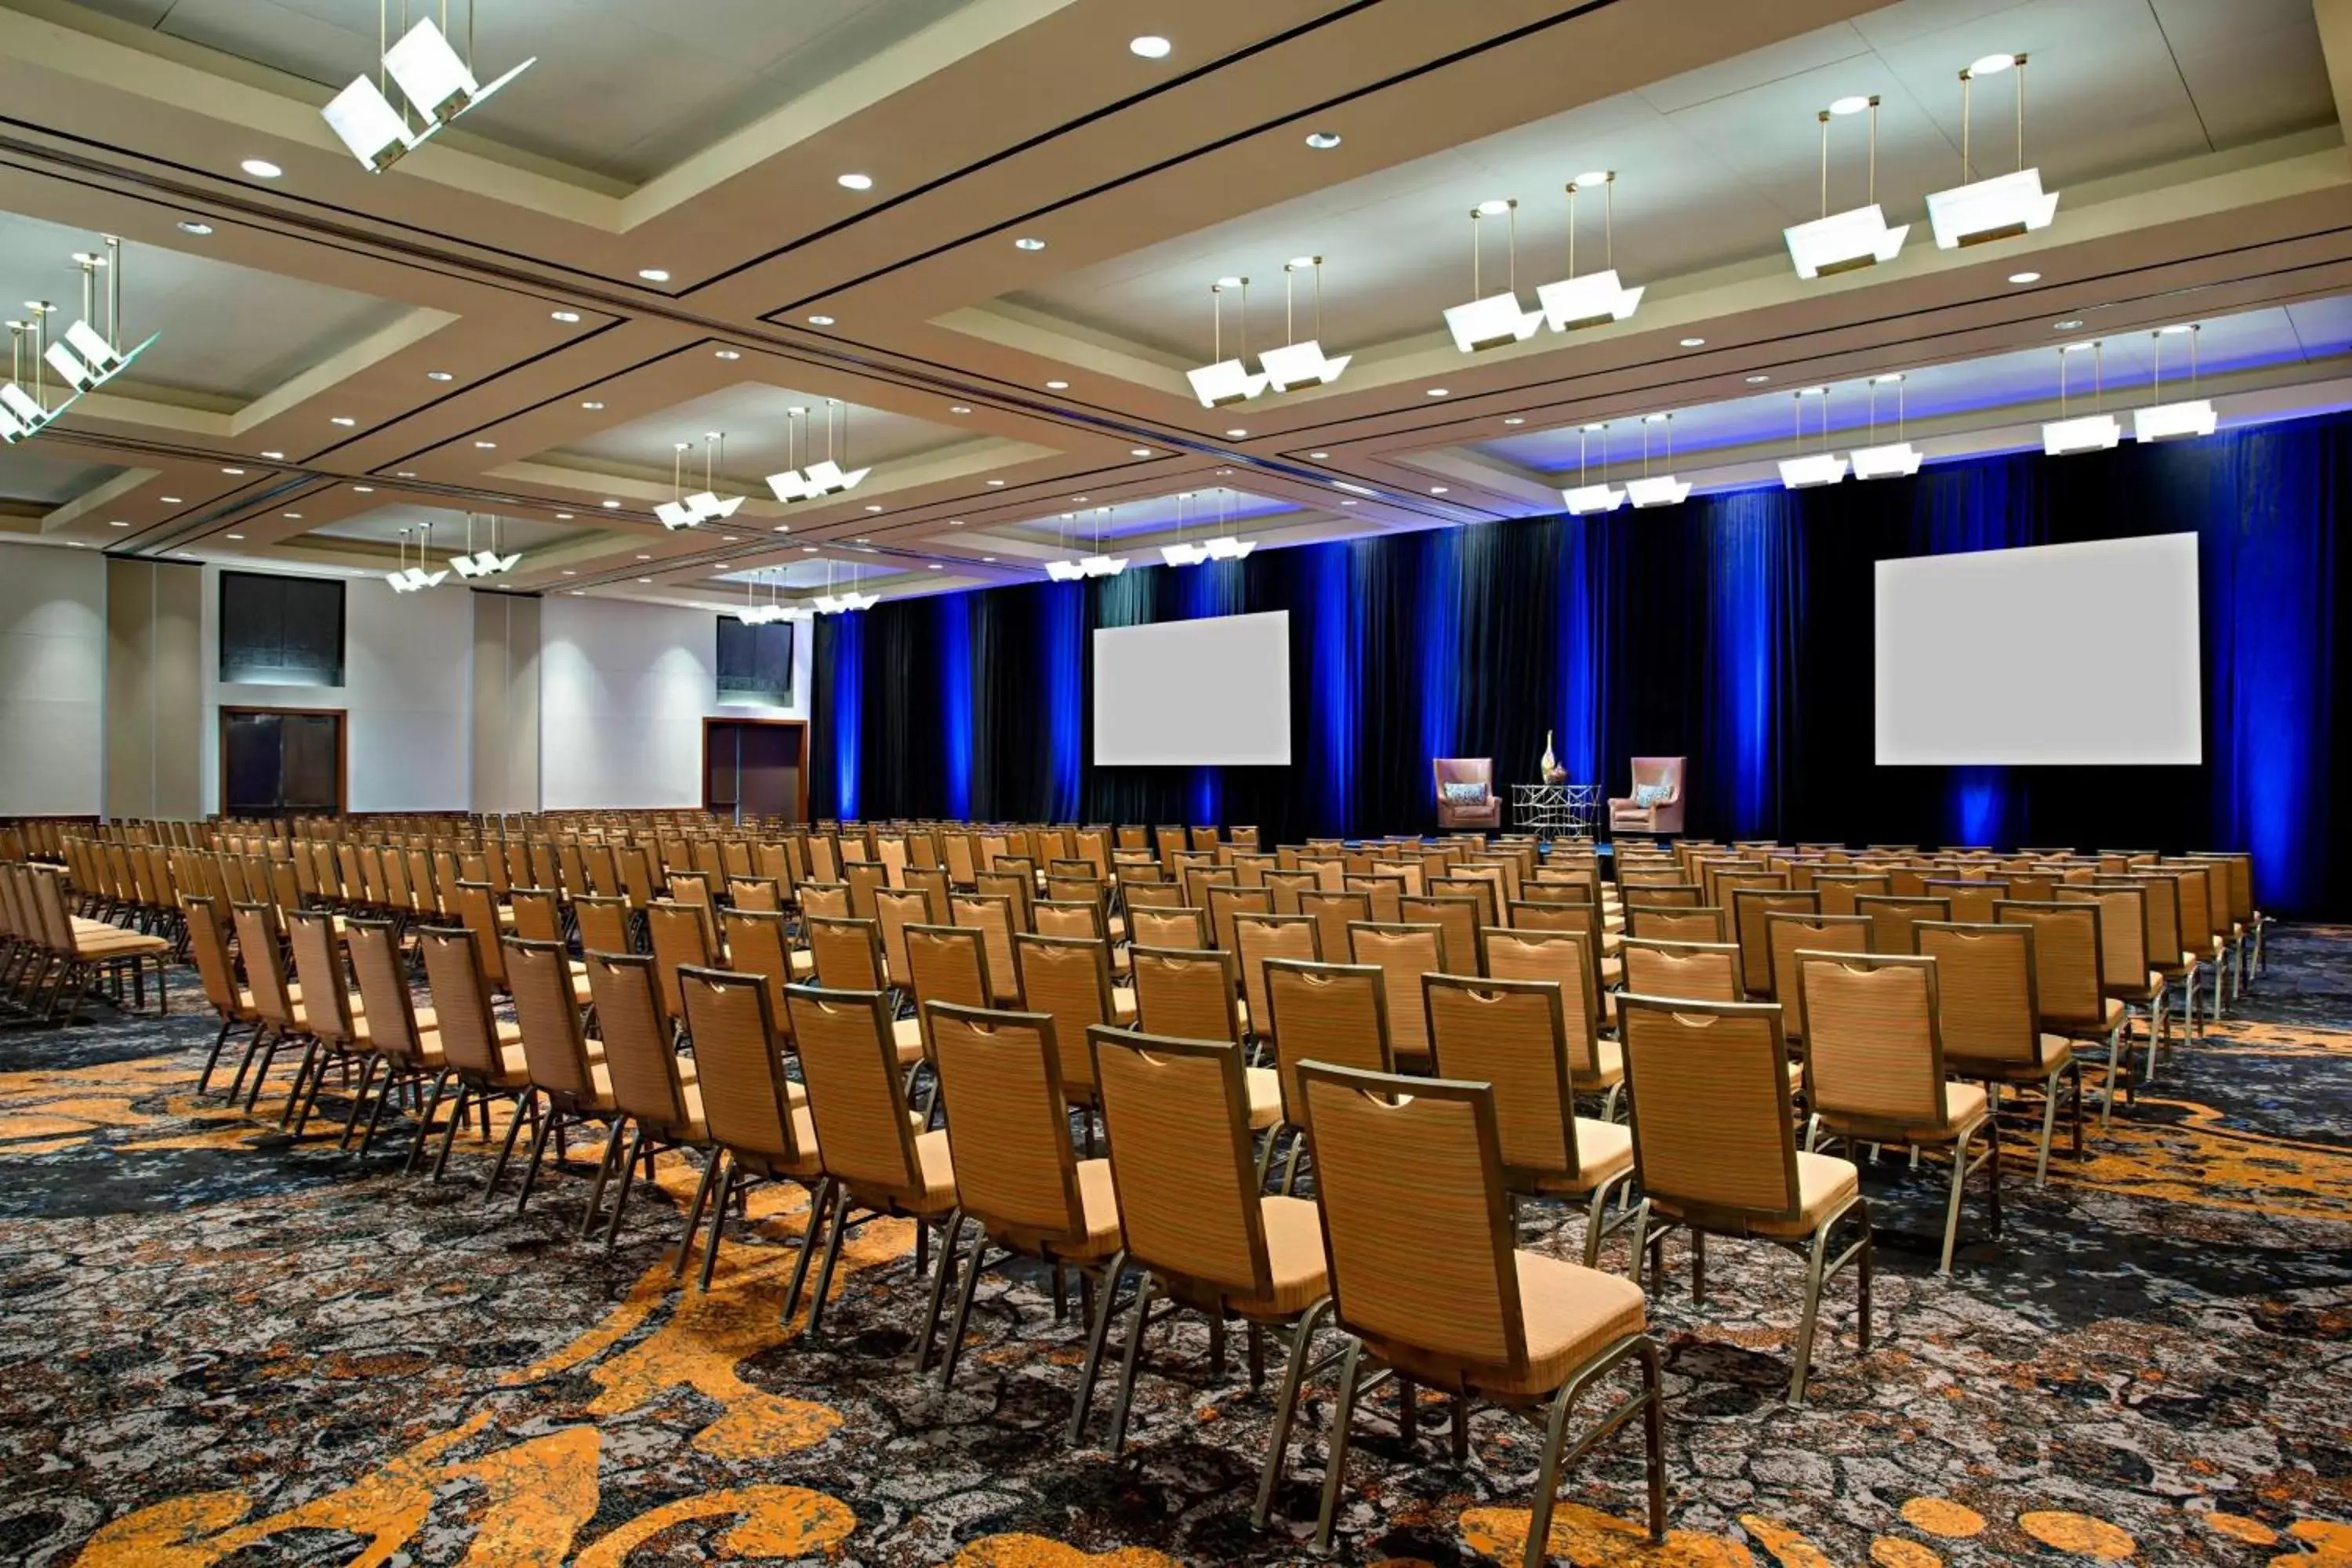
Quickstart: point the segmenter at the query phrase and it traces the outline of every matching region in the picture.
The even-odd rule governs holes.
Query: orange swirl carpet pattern
[[[1270,1410],[1235,1359],[1215,1376],[1197,1319],[1153,1331],[1125,1457],[1063,1440],[1083,1342],[1037,1272],[987,1277],[953,1391],[909,1369],[924,1295],[908,1276],[909,1228],[876,1223],[846,1249],[821,1337],[777,1319],[806,1204],[795,1188],[758,1189],[706,1296],[672,1287],[669,1249],[696,1173],[671,1156],[610,1254],[576,1239],[593,1145],[541,1182],[527,1213],[481,1196],[494,1144],[462,1137],[444,1184],[400,1174],[404,1124],[364,1160],[334,1148],[341,1109],[331,1084],[306,1140],[193,1090],[211,1027],[198,1016],[127,1020],[103,1011],[92,1027],[0,1036],[0,1562],[109,1568],[421,1563],[635,1568],[706,1562],[1062,1568],[1307,1563],[1332,1389],[1311,1386],[1272,1529],[1247,1522]],[[1687,1251],[1673,1241],[1651,1310],[1666,1346],[1673,1534],[1661,1550],[1643,1543],[1638,1449],[1612,1439],[1572,1472],[1551,1531],[1555,1560],[1587,1565],[2352,1564],[2352,931],[2275,931],[2269,973],[2201,1045],[2181,1048],[2116,1129],[2031,1190],[2031,1147],[2011,1137],[2005,1231],[1989,1237],[1972,1195],[1952,1278],[1934,1275],[1942,1174],[1887,1158],[1864,1169],[1880,1230],[1877,1337],[1857,1352],[1851,1282],[1832,1286],[1808,1408],[1783,1405],[1802,1269],[1780,1251],[1717,1242],[1704,1305],[1690,1300]],[[1507,1414],[1476,1416],[1469,1464],[1454,1463],[1438,1400],[1408,1448],[1384,1392],[1362,1413],[1339,1519],[1339,1560],[1398,1568],[1518,1561],[1538,1434]],[[1523,1207],[1524,1242],[1575,1257],[1581,1218]]]

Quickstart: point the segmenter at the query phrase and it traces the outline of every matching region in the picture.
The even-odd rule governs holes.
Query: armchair
[[[1662,835],[1677,834],[1684,830],[1686,757],[1636,757],[1632,760],[1633,794],[1625,797],[1612,797],[1609,803],[1611,831]]]
[[[1501,801],[1493,791],[1493,765],[1491,758],[1458,759],[1438,758],[1432,761],[1440,829],[1499,829],[1501,826]]]

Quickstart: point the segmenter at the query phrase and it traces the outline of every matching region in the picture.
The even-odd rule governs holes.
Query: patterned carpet
[[[1137,1567],[1307,1563],[1330,1387],[1315,1388],[1270,1531],[1247,1524],[1270,1405],[1234,1363],[1213,1377],[1204,1331],[1187,1318],[1150,1343],[1126,1458],[1063,1442],[1082,1341],[1036,1275],[985,1282],[954,1390],[908,1370],[923,1297],[908,1278],[908,1229],[877,1224],[851,1245],[820,1343],[776,1321],[805,1201],[793,1189],[761,1189],[707,1299],[672,1289],[667,1252],[693,1173],[671,1160],[611,1255],[576,1240],[585,1175],[546,1180],[526,1214],[480,1202],[488,1155],[463,1139],[443,1185],[397,1174],[402,1138],[361,1163],[314,1129],[301,1144],[192,1089],[212,1027],[195,1014],[129,1021],[103,1010],[91,1027],[0,1036],[0,1562],[110,1568],[407,1563],[646,1565],[710,1562]],[[1832,1286],[1809,1408],[1782,1405],[1802,1270],[1785,1252],[1717,1242],[1698,1307],[1679,1239],[1651,1308],[1669,1358],[1670,1543],[1643,1547],[1638,1445],[1612,1439],[1571,1475],[1550,1547],[1580,1564],[2352,1563],[2352,930],[2279,930],[2263,982],[2202,1047],[2181,1051],[2128,1121],[2030,1191],[2030,1150],[2012,1141],[2005,1234],[1989,1239],[1972,1197],[1953,1279],[1933,1276],[1942,1175],[1886,1160],[1864,1172],[1880,1226],[1877,1339],[1857,1354],[1851,1281]],[[1340,1520],[1339,1560],[1395,1567],[1517,1561],[1539,1434],[1500,1412],[1473,1421],[1474,1462],[1454,1465],[1436,1401],[1409,1456],[1381,1403],[1360,1422]],[[1524,1212],[1529,1244],[1574,1251],[1582,1221]]]

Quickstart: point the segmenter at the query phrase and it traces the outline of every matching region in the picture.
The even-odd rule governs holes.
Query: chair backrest
[[[239,1005],[238,988],[224,931],[220,902],[211,896],[191,893],[183,900],[188,942],[208,1003],[226,1018],[234,1017]],[[18,909],[17,889],[22,874],[21,867],[0,867],[0,921],[11,933],[36,941],[37,932]]]
[[[1166,1037],[1241,1042],[1242,1035],[1236,1006],[1237,975],[1233,953],[1216,950],[1155,949],[1138,946],[1129,951],[1139,1028]]]
[[[872,920],[877,918],[876,893],[887,884],[887,869],[881,862],[873,860],[845,861],[842,876],[847,886],[851,914],[856,919]]]
[[[1577,1148],[1572,1079],[1561,988],[1557,982],[1485,979],[1454,975],[1429,975],[1423,979],[1433,1071],[1442,1078],[1492,1084],[1497,1135],[1507,1179],[1517,1190],[1534,1191],[1541,1179],[1581,1170]]]
[[[1935,960],[1940,1037],[1948,1057],[1964,1061],[2039,1065],[2042,1062],[2036,989],[2034,935],[2032,927],[2020,924],[1921,922],[1913,929],[1920,955]]]
[[[412,1063],[420,1056],[421,1042],[415,1015],[413,996],[404,971],[400,947],[390,921],[351,918],[345,920],[344,941],[369,1025],[370,1044],[376,1050]]]
[[[1236,962],[1241,973],[1250,1032],[1261,1041],[1271,1042],[1274,1038],[1272,1015],[1266,988],[1265,965],[1269,960],[1285,959],[1312,963],[1321,960],[1318,921],[1302,914],[1249,913],[1236,915],[1234,925]]]
[[[1596,960],[1588,937],[1581,931],[1522,931],[1490,928],[1481,934],[1484,973],[1498,980],[1554,983],[1560,990],[1569,1059],[1574,1075],[1589,1080],[1599,1074],[1598,1043],[1603,1004]]]
[[[1017,928],[1010,899],[1003,894],[959,893],[950,901],[950,920],[954,925],[978,931],[982,940],[992,993],[1002,998],[1014,997],[1021,994],[1012,940]]]
[[[1017,932],[1031,930],[1030,909],[1034,898],[1035,888],[1033,870],[1002,868],[1010,857],[999,860],[1000,868],[977,871],[974,879],[976,891],[981,895],[1001,897],[1006,900],[1012,929]],[[1026,860],[1020,862],[1025,868]]]
[[[1376,1073],[1313,1062],[1299,1068],[1337,1321],[1383,1356],[1424,1369],[1433,1363],[1523,1374],[1528,1362],[1509,1200],[1505,1187],[1493,1090],[1485,1085]]]
[[[2088,884],[2064,884],[2054,890],[2055,901],[2092,903],[2100,910],[2100,970],[2103,988],[2110,994],[2135,996],[2147,994],[2149,963],[2147,938],[2147,904],[2145,889],[2137,884],[2103,881]]]
[[[1345,962],[1351,952],[1349,928],[1352,923],[1370,921],[1373,916],[1370,895],[1343,889],[1336,881],[1328,888],[1299,893],[1299,911],[1318,921],[1318,941],[1321,951],[1332,962]]]
[[[1891,879],[1885,873],[1822,873],[1813,877],[1813,888],[1822,897],[1822,913],[1851,916],[1856,913],[1855,900],[1862,896],[1885,896],[1891,892]]]
[[[935,908],[926,891],[906,889],[886,889],[877,891],[875,904],[886,978],[891,985],[905,985],[908,963],[903,933],[908,925],[934,923],[947,912],[944,902]]]
[[[928,1050],[928,1004],[935,1001],[983,1008],[992,1005],[987,953],[981,931],[961,927],[933,925],[908,928],[906,935],[908,954],[909,985],[919,1017],[924,1019]]]
[[[1268,1009],[1275,1031],[1276,1059],[1286,1122],[1303,1126],[1303,1106],[1296,1074],[1300,1063],[1318,1060],[1381,1072],[1395,1070],[1388,1021],[1388,994],[1385,975],[1377,966],[1272,959],[1265,965]]]
[[[888,1001],[883,991],[842,991],[796,984],[788,990],[788,1003],[811,1114],[824,1169],[867,1203],[903,1202],[920,1194],[924,1185],[898,1067]]]
[[[257,1012],[275,1028],[298,1035],[304,1032],[295,1016],[289,986],[290,980],[278,938],[274,912],[268,904],[247,900],[234,905],[234,920],[248,986]],[[72,952],[73,941],[69,922],[59,919],[58,879],[54,872],[36,868],[33,879],[37,893],[44,901],[44,925],[52,931],[48,945],[59,952]]]
[[[1236,915],[1241,913],[1269,914],[1273,912],[1273,895],[1262,888],[1244,888],[1232,885],[1212,884],[1205,888],[1206,906],[1210,918],[1212,942],[1219,949],[1230,953],[1237,952],[1234,926]]]
[[[1491,758],[1433,758],[1432,763],[1435,793],[1442,798],[1445,796],[1445,786],[1449,784],[1475,784],[1480,786],[1482,798],[1493,795],[1493,763]]]
[[[1031,905],[1034,934],[1095,941],[1109,940],[1101,905],[1090,899],[1068,900],[1039,900]]]
[[[803,920],[803,934],[813,959],[815,984],[829,990],[858,992],[882,990],[886,984],[877,921],[866,918],[847,920],[809,918]]]
[[[477,966],[486,985],[495,988],[504,988],[503,955],[498,946],[502,932],[494,890],[489,884],[477,882],[459,883],[459,916],[465,929],[473,933],[477,952]]]
[[[667,900],[655,900],[644,911],[651,940],[664,1015],[674,1023],[683,1022],[683,996],[677,973],[687,967],[709,967],[712,961],[704,906]]]
[[[767,984],[772,1018],[782,1025],[790,1017],[785,993],[793,981],[785,918],[781,911],[738,908],[722,911],[722,928],[726,939],[729,966],[731,972],[757,975]]]
[[[1784,1006],[1783,1031],[1785,1041],[1802,1040],[1805,1031],[1802,995],[1792,981],[1797,969],[1794,955],[1799,950],[1858,953],[1869,952],[1874,926],[1867,916],[1778,912],[1766,916],[1769,994]]]
[[[1993,921],[1993,904],[2011,896],[2007,882],[1979,877],[1975,879],[1931,878],[1925,881],[1926,895],[1947,900],[1950,911],[1948,923],[1982,924]]]
[[[1883,1129],[1892,1136],[1906,1128],[1942,1127],[1948,1119],[1943,1053],[1939,1028],[1936,959],[1910,954],[1819,954],[1797,953],[1798,977],[1807,1019],[1806,1081],[1808,1107],[1860,1131]]]
[[[563,940],[561,914],[557,896],[554,892],[541,889],[515,888],[509,891],[509,904],[514,916],[513,933],[529,941],[560,942]]]
[[[681,972],[688,1029],[694,1039],[698,1086],[710,1138],[740,1157],[750,1155],[794,1165],[804,1163],[813,1153],[790,1110],[788,1082],[782,1056],[772,1045],[777,1028],[768,1005],[766,987],[759,977],[698,967]]]
[[[1951,918],[1949,900],[1921,895],[1862,895],[1855,899],[1855,913],[1867,917],[1873,923],[1873,951],[1892,955],[1906,955],[1913,952],[1911,927],[1920,921],[1948,922]]]
[[[487,984],[480,969],[479,946],[468,928],[425,927],[417,932],[440,1040],[451,1067],[462,1075],[492,1076],[502,1070],[502,1055],[498,1046]]]
[[[1133,946],[1175,948],[1189,950],[1203,949],[1210,945],[1210,927],[1205,910],[1186,906],[1130,908],[1128,915],[1129,942]]]
[[[294,960],[294,974],[302,986],[303,1011],[310,1033],[324,1042],[350,1044],[356,1036],[341,944],[338,941],[331,916],[322,910],[287,910],[283,915]]]
[[[1735,940],[1740,950],[1742,980],[1751,996],[1777,1000],[1770,956],[1769,921],[1773,914],[1785,912],[1805,914],[1819,913],[1820,898],[1817,892],[1741,886],[1731,890]]]
[[[2102,910],[2095,901],[2006,901],[1996,906],[1996,923],[2023,925],[2032,928],[2038,1021],[2040,1028],[2060,1034],[2102,1033],[2107,1016],[2100,958],[2102,951]]]
[[[1627,934],[1632,937],[1671,942],[1724,942],[1729,936],[1723,910],[1711,907],[1664,907],[1630,903],[1627,911]]]
[[[1082,1043],[1089,1028],[1112,1022],[1114,1016],[1108,943],[1088,939],[1062,938],[1020,933],[1013,937],[1024,1011],[1053,1018],[1056,1039]],[[1063,1062],[1065,1087],[1084,1094],[1091,1089],[1090,1059],[1082,1050]]]
[[[1483,923],[1480,919],[1476,898],[1443,895],[1402,898],[1399,913],[1403,923],[1433,925],[1438,928],[1440,970],[1444,973],[1468,974],[1484,973],[1478,937]]]
[[[943,1099],[959,1200],[966,1214],[998,1241],[1030,1250],[1084,1228],[1061,1061],[1053,1019],[1044,1015],[929,1003],[926,1005]]]
[[[528,1071],[534,1085],[554,1096],[580,1100],[591,1097],[594,1086],[571,979],[568,954],[561,942],[504,938],[505,962]]]
[[[803,915],[839,919],[854,918],[846,883],[805,881],[800,887],[800,905]]]
[[[671,1137],[684,1134],[690,1118],[667,1021],[661,1013],[652,956],[591,951],[584,960],[615,1102],[623,1112]]]
[[[1423,1057],[1428,1054],[1426,1011],[1423,1004],[1422,975],[1445,972],[1440,946],[1440,928],[1428,924],[1409,925],[1357,921],[1349,925],[1349,956],[1354,963],[1377,965],[1384,972],[1392,1046],[1399,1056]]]
[[[1401,877],[1363,874],[1345,878],[1345,889],[1357,893],[1368,900],[1372,921],[1383,924],[1401,923],[1401,906],[1406,885]]]
[[[1266,1299],[1273,1289],[1248,1121],[1248,1104],[1240,1047],[1220,1041],[1173,1039],[1097,1026],[1086,1037],[1102,1107],[1120,1223],[1130,1262],[1150,1270],[1177,1299],[1210,1302],[1225,1296]]]
[[[625,953],[633,950],[628,929],[629,906],[625,899],[615,896],[579,896],[572,902],[583,952],[596,952]]]
[[[1791,1220],[1801,1211],[1794,1137],[1779,1005],[1664,998],[1628,993],[1619,998],[1636,1166],[1644,1194],[1715,1228],[1737,1231],[1749,1219]]]
[[[1744,1000],[1739,948],[1732,943],[1667,942],[1646,939],[1628,939],[1622,949],[1626,991],[1658,997],[1726,1004]]]

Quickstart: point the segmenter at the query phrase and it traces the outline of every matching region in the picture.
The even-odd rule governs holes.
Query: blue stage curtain
[[[971,639],[971,610],[973,595],[940,595],[933,599],[939,655],[938,710],[940,724],[939,766],[944,781],[944,811],[950,818],[968,819],[972,812],[973,711]],[[919,695],[910,712],[920,713],[922,705]]]
[[[1270,841],[1433,828],[1432,755],[1493,756],[1498,786],[1530,779],[1548,726],[1570,775],[1622,792],[1631,755],[1691,757],[1690,832],[1697,836],[2254,851],[2265,907],[2297,913],[2352,913],[2352,835],[2332,828],[2333,784],[2351,768],[2335,617],[2352,573],[2334,542],[2352,456],[2352,416],[2329,416],[2178,444],[2052,459],[2028,453],[1935,466],[1915,478],[1792,493],[1771,488],[1696,499],[1675,509],[1433,531],[1258,552],[1245,563],[1201,568],[1143,567],[1083,584],[1033,584],[965,595],[966,618],[919,599],[817,624],[813,792],[821,814],[946,812],[965,787],[971,814],[988,819],[1255,823]],[[1883,558],[2175,531],[2200,535],[2205,762],[2175,768],[1880,768],[1873,757],[1874,577]],[[1291,613],[1294,768],[1094,768],[1090,757],[1091,628],[1241,610]],[[2127,603],[2084,605],[2124,637],[2158,635]],[[929,735],[952,751],[965,732],[966,774],[929,755]],[[2035,635],[1990,614],[1984,638]],[[969,691],[969,717],[958,719],[947,689]]]

